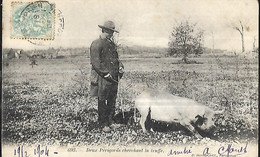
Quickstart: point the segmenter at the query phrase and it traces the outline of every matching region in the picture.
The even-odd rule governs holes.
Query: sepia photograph
[[[258,157],[258,129],[259,42],[259,5],[258,0],[68,0],[2,0],[2,69],[1,126],[2,157],[69,157],[73,156],[86,157],[128,157],[132,156],[153,157],[169,156],[190,157]]]

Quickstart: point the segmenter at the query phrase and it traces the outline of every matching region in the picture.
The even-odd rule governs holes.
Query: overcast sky
[[[65,20],[65,28],[63,32],[52,41],[34,41],[45,46],[35,45],[27,41],[19,39],[10,39],[10,16],[11,11],[10,2],[6,0],[4,3],[3,13],[3,47],[8,47],[29,49],[33,49],[53,47],[88,47],[99,35],[101,31],[97,25],[103,24],[105,20],[111,20],[115,22],[116,26],[120,31],[119,35],[121,43],[129,46],[136,45],[167,47],[170,33],[175,22],[185,19],[188,19],[193,22],[197,22],[199,27],[205,30],[205,46],[212,48],[212,33],[214,36],[214,44],[216,48],[231,50],[241,50],[241,41],[239,31],[232,29],[232,25],[239,25],[239,19],[249,28],[245,32],[245,39],[246,49],[252,49],[254,37],[256,37],[258,44],[258,5],[257,0],[54,0],[48,1],[56,4],[56,10],[60,10]]]

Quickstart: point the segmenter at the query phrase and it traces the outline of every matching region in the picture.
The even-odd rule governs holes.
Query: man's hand
[[[118,81],[114,79],[113,79],[112,75],[108,73],[108,74],[104,76],[104,78],[110,81],[112,81],[118,83]]]
[[[124,68],[122,67],[120,67],[119,70],[119,78],[120,80],[123,76],[124,72]]]
[[[122,73],[120,74],[124,73],[124,68],[122,67],[119,68],[119,73]]]
[[[104,78],[111,79],[112,77],[110,73],[108,73],[108,74],[104,76]]]

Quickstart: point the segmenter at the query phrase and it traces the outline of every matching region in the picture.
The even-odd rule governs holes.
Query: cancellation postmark
[[[50,3],[47,1],[36,1],[34,2],[13,2],[11,3],[12,7],[11,26],[11,38],[16,39],[23,39],[48,40],[53,40],[55,37],[55,5],[54,3]]]

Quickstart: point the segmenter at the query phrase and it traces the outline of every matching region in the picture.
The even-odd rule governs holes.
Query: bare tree
[[[258,53],[259,51],[258,46],[256,44],[256,39],[257,41],[256,36],[254,36],[253,47],[253,51],[252,52]]]
[[[244,47],[244,27],[241,21],[239,21],[240,22],[240,27],[234,26],[233,29],[237,30],[240,34],[241,35],[241,42],[242,42],[242,52],[244,52],[245,51],[245,47]],[[242,27],[240,28],[240,27]]]
[[[253,50],[255,50],[256,46],[255,45],[256,41],[256,37],[254,36],[253,46]]]
[[[212,36],[212,51],[214,51],[215,43],[214,39],[214,35],[213,31],[211,32]]]

